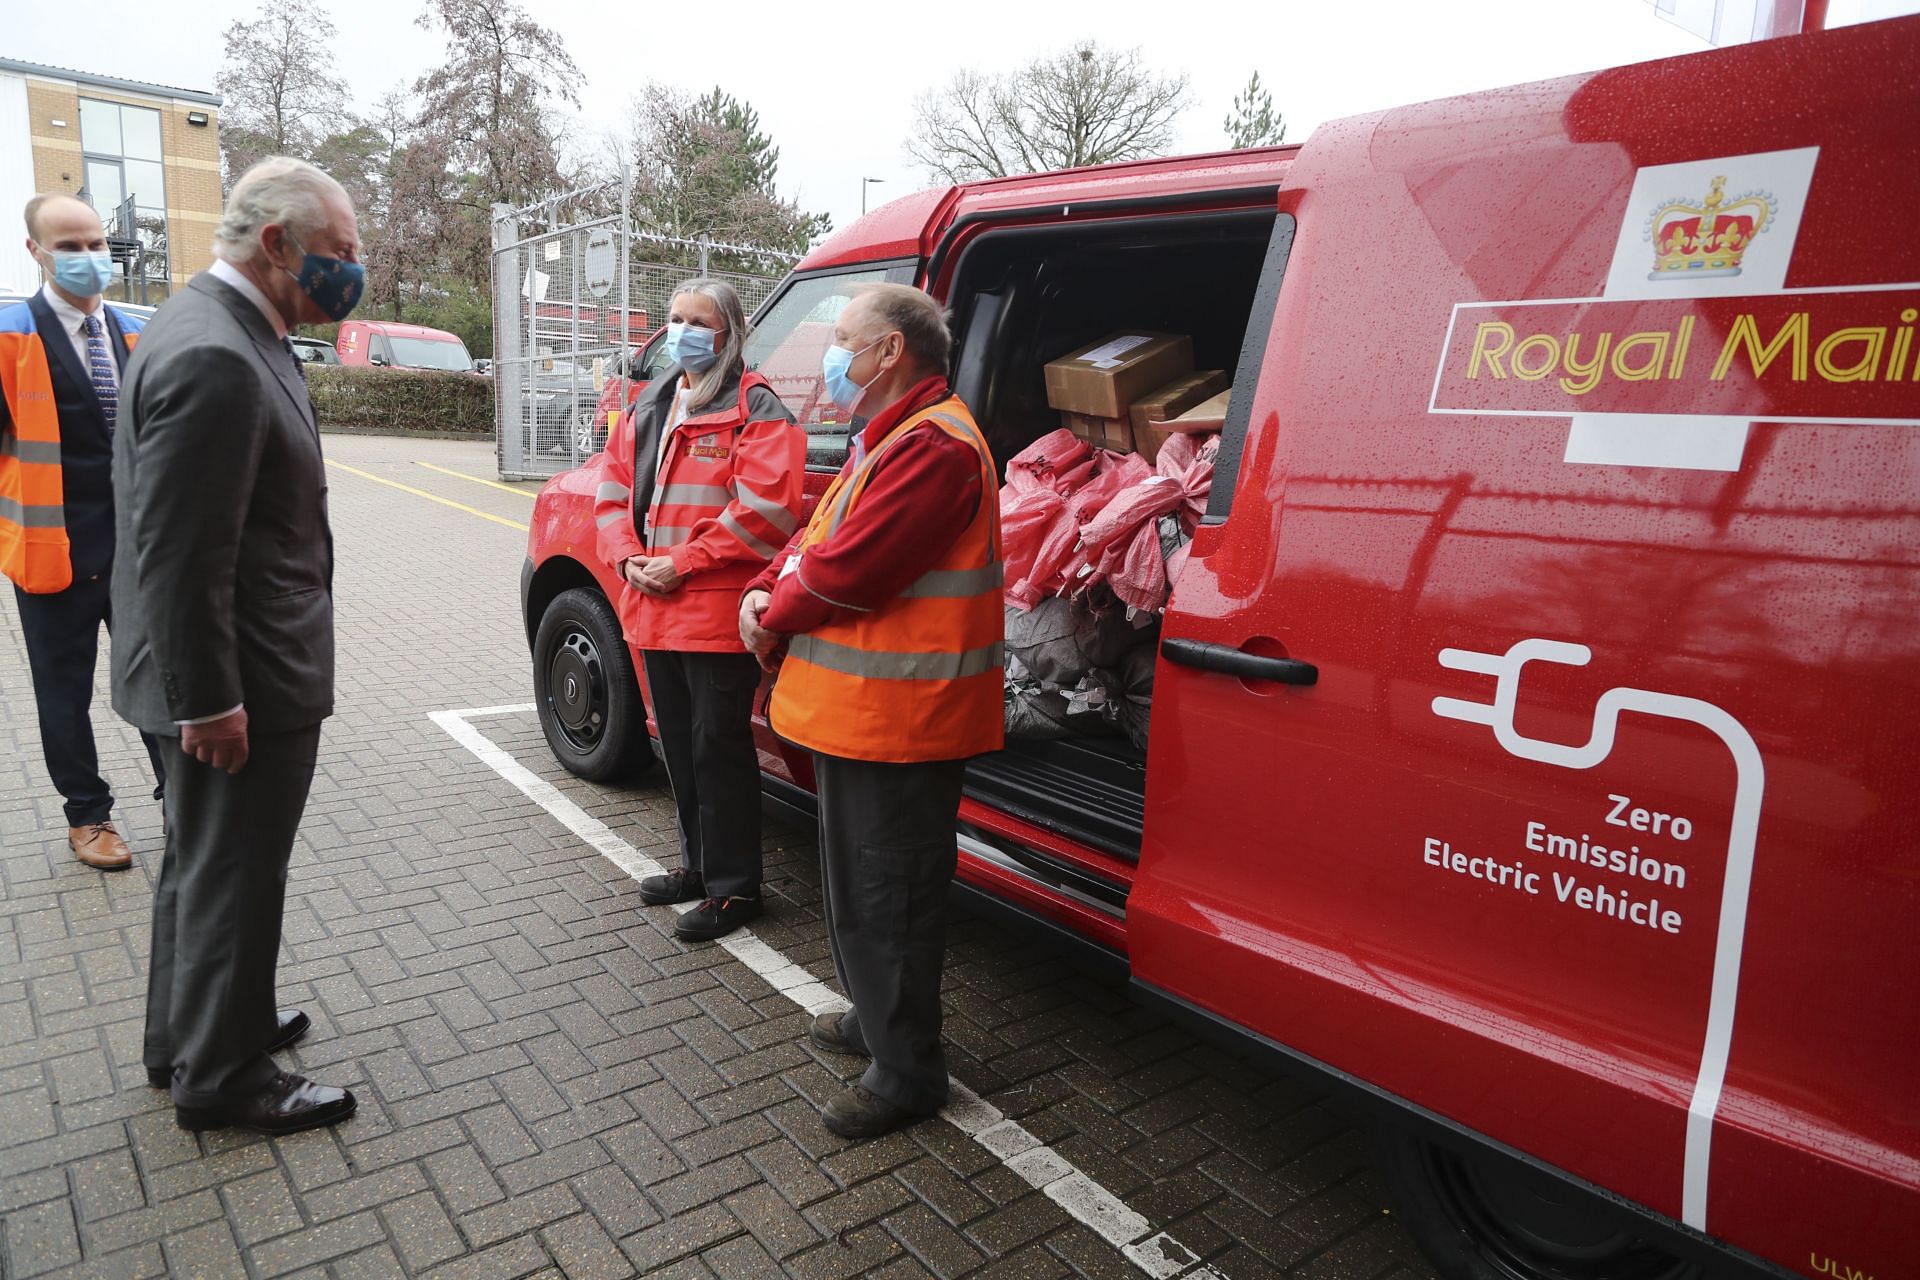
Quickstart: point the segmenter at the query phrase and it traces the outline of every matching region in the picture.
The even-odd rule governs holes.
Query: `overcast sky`
[[[1180,151],[1219,148],[1232,97],[1257,68],[1288,123],[1288,141],[1304,141],[1320,122],[1400,104],[1697,51],[1704,42],[1661,19],[1647,0],[1127,0],[1063,4],[1026,0],[800,3],[623,4],[606,0],[530,0],[526,7],[563,36],[582,72],[579,136],[587,144],[623,127],[632,94],[650,79],[699,93],[717,84],[754,105],[781,152],[780,186],[810,210],[826,210],[842,228],[859,215],[863,176],[885,180],[870,190],[874,204],[930,184],[902,149],[916,95],[964,67],[1000,71],[1090,36],[1117,47],[1139,46],[1151,67],[1190,78],[1190,105],[1179,122]],[[256,0],[92,0],[82,9],[0,0],[8,10],[0,56],[210,91],[221,62],[223,28],[264,11]],[[333,30],[314,35],[315,56],[331,57],[361,106],[440,60],[441,41],[413,23],[424,0],[321,0]],[[1833,21],[1920,8],[1920,0],[1831,0]]]

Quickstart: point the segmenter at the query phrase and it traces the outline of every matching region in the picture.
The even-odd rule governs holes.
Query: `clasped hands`
[[[628,583],[644,594],[657,596],[669,594],[677,588],[684,579],[668,556],[631,556],[623,563],[623,572]]]
[[[746,593],[742,598],[739,616],[740,636],[745,647],[755,655],[763,669],[772,671],[784,638],[778,633],[764,628],[759,621],[771,602],[771,593],[765,590],[754,590]]]

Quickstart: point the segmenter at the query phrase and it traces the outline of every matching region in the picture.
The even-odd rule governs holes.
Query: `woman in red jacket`
[[[743,350],[749,328],[736,292],[724,282],[700,278],[683,285],[672,301],[665,341],[675,365],[651,385],[611,433],[595,505],[600,554],[628,583],[617,605],[626,637],[641,654],[676,808],[683,856],[682,867],[641,881],[641,898],[650,905],[697,901],[674,925],[681,938],[719,938],[758,915],[762,858],[758,759],[751,726],[751,705],[761,674],[757,659],[741,645],[736,613],[739,595],[800,525],[806,437],[763,377],[745,369]]]

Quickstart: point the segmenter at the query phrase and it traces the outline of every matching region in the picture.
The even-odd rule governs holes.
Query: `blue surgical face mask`
[[[822,358],[822,371],[826,391],[834,404],[852,414],[870,382],[866,386],[853,381],[849,374],[851,364],[862,354],[876,346],[880,339],[857,351],[852,351],[836,344],[827,349]]]
[[[365,269],[363,264],[306,252],[299,273],[288,271],[313,303],[332,321],[342,321],[353,311],[363,292],[365,283]]]
[[[110,251],[59,251],[50,251],[54,263],[53,280],[61,288],[77,297],[91,297],[101,294],[114,277],[114,268]]]
[[[689,372],[698,373],[710,368],[717,359],[715,348],[715,330],[679,322],[670,322],[664,339],[667,357]]]

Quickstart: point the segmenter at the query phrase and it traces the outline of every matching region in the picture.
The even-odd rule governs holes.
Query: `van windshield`
[[[388,335],[394,365],[435,370],[470,371],[472,366],[470,355],[462,342],[456,338],[451,340],[393,336]]]

